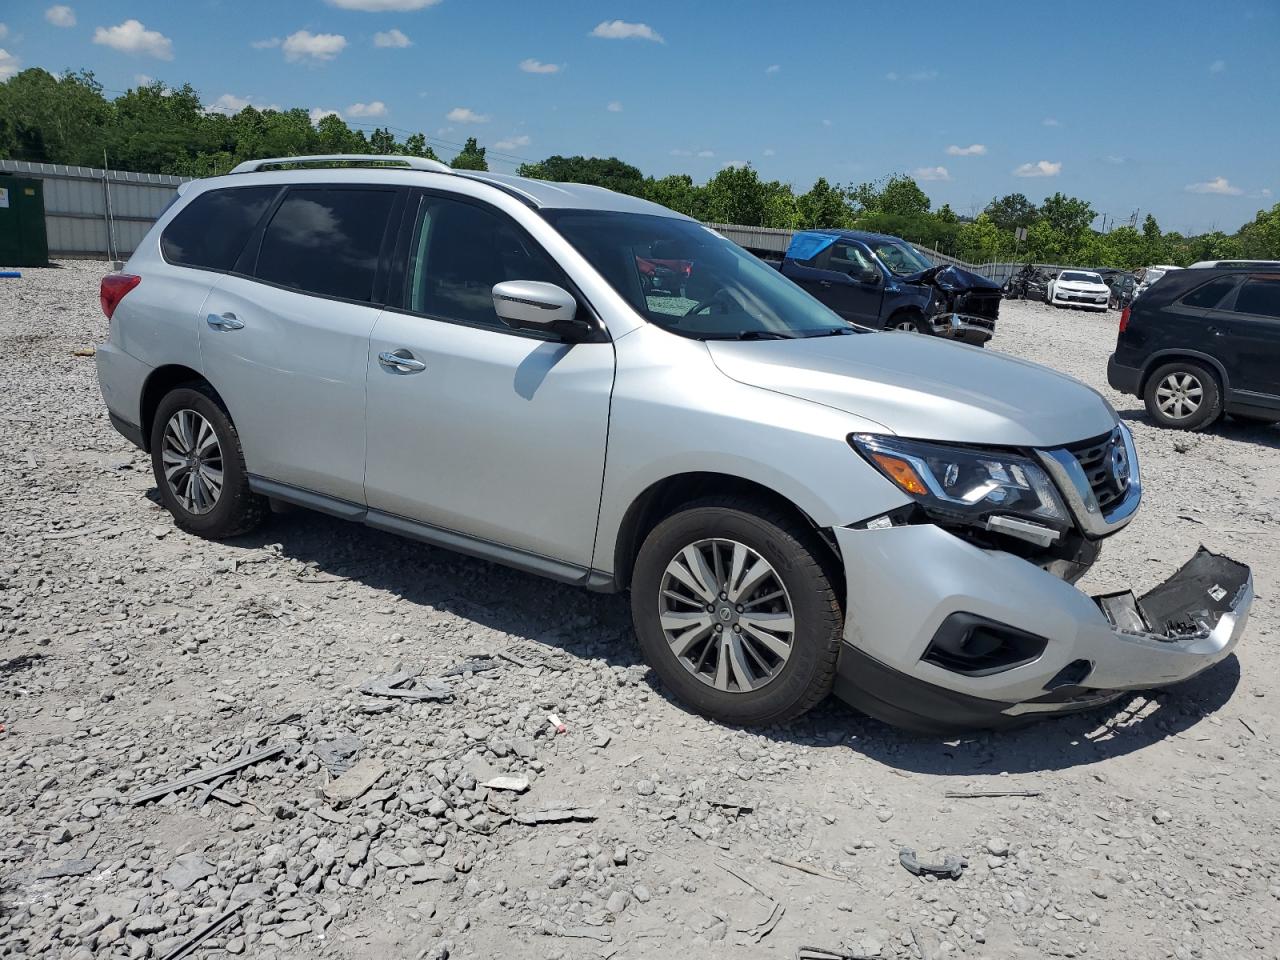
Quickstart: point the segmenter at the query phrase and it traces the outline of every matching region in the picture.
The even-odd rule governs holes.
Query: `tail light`
[[[123,297],[140,283],[141,277],[137,275],[114,273],[103,277],[100,283],[100,305],[106,317],[109,321]]]
[[[1130,319],[1131,307],[1129,306],[1125,306],[1121,313],[1119,321],[1119,333],[1124,333],[1126,330]]]

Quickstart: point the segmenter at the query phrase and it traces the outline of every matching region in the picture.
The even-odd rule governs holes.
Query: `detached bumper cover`
[[[937,314],[930,319],[930,325],[935,335],[958,340],[973,344],[984,344],[993,337],[995,321],[989,318],[959,313]]]
[[[1254,595],[1249,567],[1202,549],[1170,579],[1139,599],[1127,592],[1093,599],[1051,574],[1011,554],[980,549],[933,525],[916,525],[877,530],[836,529],[846,568],[848,607],[836,692],[846,701],[872,715],[901,726],[930,731],[1012,725],[1038,715],[1075,711],[1103,704],[1129,691],[1155,688],[1188,679],[1226,658],[1243,634]],[[948,618],[960,612],[1046,640],[1040,656],[1003,669],[964,673],[925,660],[935,636]]]

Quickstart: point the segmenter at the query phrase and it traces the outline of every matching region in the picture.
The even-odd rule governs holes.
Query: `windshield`
[[[671,332],[696,339],[775,339],[853,333],[854,328],[768,265],[697,222],[653,215],[585,210],[543,210],[543,216],[588,260],[616,291],[650,321]]]
[[[895,275],[903,276],[919,272],[930,268],[932,264],[914,249],[903,243],[885,240],[874,240],[867,243],[885,266],[889,268]]]
[[[1075,271],[1064,271],[1060,277],[1061,280],[1069,282],[1092,283],[1098,284],[1102,283],[1102,279],[1098,274]]]

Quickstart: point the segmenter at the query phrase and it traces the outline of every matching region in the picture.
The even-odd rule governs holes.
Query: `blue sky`
[[[1272,0],[1214,3],[1007,3],[809,4],[652,0],[524,2],[458,0],[117,0],[65,4],[8,0],[0,5],[0,77],[27,66],[92,70],[109,91],[122,91],[145,77],[195,85],[207,103],[296,106],[341,112],[351,123],[426,133],[446,158],[466,136],[477,136],[498,171],[555,153],[616,155],[650,173],[688,172],[701,182],[726,164],[749,162],[763,175],[807,188],[817,176],[851,184],[897,171],[914,172],[934,201],[971,214],[996,195],[1019,191],[1036,201],[1057,190],[1086,198],[1112,219],[1153,212],[1166,230],[1233,229],[1280,198],[1280,6]]]

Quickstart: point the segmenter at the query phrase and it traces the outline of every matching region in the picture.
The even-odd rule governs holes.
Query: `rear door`
[[[1220,308],[1211,311],[1210,322],[1212,327],[1223,331],[1224,350],[1231,360],[1225,358],[1233,389],[1280,398],[1280,274],[1256,274],[1245,277],[1232,297],[1223,302]]]
[[[377,322],[368,349],[368,442],[366,484],[371,523],[379,510],[382,524],[396,529],[395,517],[405,518],[565,563],[585,572],[590,565],[603,476],[614,365],[613,342],[567,344],[546,334],[511,330],[498,319],[492,303],[492,286],[505,280],[538,280],[573,289],[559,267],[510,216],[484,203],[459,196],[423,192],[410,202],[402,284]],[[579,316],[588,310],[580,298]]]
[[[207,375],[225,401],[238,430],[249,472],[255,476],[363,504],[366,363],[369,337],[381,309],[382,291],[378,289],[404,195],[403,188],[348,184],[290,186],[239,259],[235,272],[223,278],[208,296],[200,329],[202,359]]]

